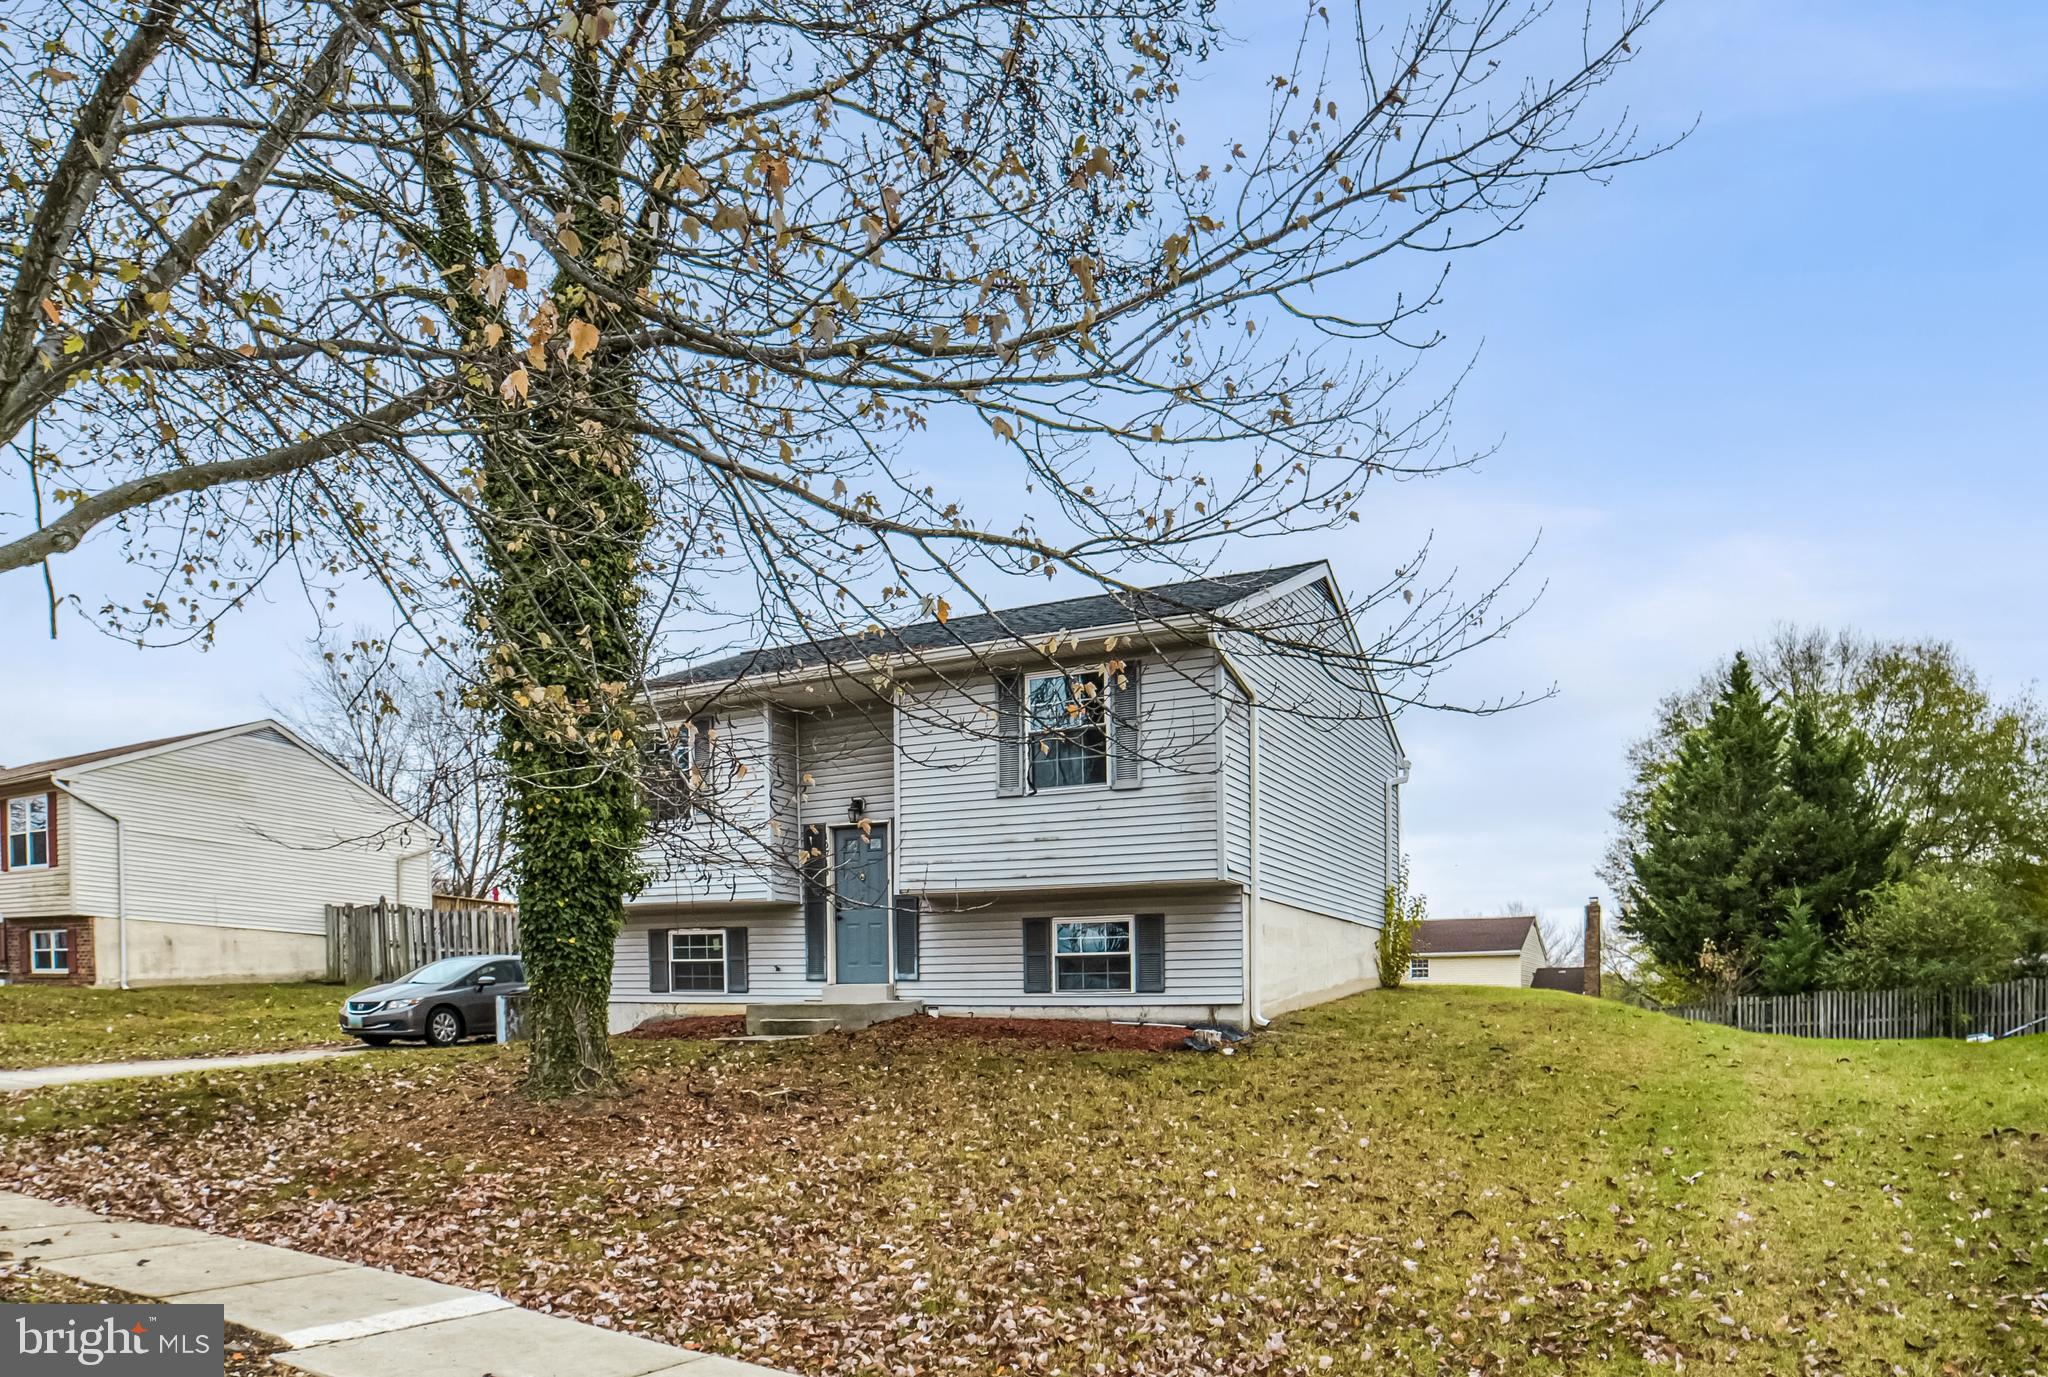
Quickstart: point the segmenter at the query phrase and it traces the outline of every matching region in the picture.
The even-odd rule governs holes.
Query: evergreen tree
[[[1785,747],[1782,776],[1785,795],[1774,839],[1774,853],[1781,858],[1781,879],[1788,889],[1779,906],[1789,914],[1793,902],[1803,902],[1821,933],[1830,940],[1840,935],[1869,893],[1892,877],[1903,825],[1884,816],[1870,788],[1865,758],[1854,737],[1829,731],[1811,695],[1801,697],[1794,708]]]
[[[1662,964],[1696,970],[1701,952],[1710,940],[1721,957],[1751,968],[1778,927],[1784,882],[1777,846],[1786,796],[1781,783],[1784,724],[1762,697],[1746,657],[1738,654],[1704,725],[1687,736],[1649,803],[1642,842],[1630,855],[1630,892],[1622,923]]]
[[[1775,995],[1798,994],[1814,989],[1820,982],[1828,939],[1815,917],[1813,906],[1795,887],[1775,934],[1764,946],[1758,969],[1759,982],[1767,993]]]

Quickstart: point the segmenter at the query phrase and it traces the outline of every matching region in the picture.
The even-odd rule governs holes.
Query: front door
[[[836,944],[836,981],[843,984],[884,984],[888,979],[889,850],[886,824],[875,823],[865,834],[860,827],[836,828],[832,882],[835,890]]]

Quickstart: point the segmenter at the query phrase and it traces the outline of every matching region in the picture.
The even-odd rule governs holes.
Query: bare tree
[[[378,582],[431,644],[475,646],[468,670],[500,720],[534,996],[531,1085],[545,1093],[610,1084],[603,1018],[621,899],[638,884],[645,670],[663,632],[693,646],[824,640],[915,615],[981,608],[995,576],[1065,569],[1126,591],[1162,568],[1203,569],[1226,539],[1350,527],[1374,485],[1466,464],[1445,431],[1451,390],[1419,378],[1446,256],[1507,234],[1560,177],[1598,177],[1652,152],[1593,105],[1659,3],[1631,0],[1575,24],[1538,0],[1420,0],[1402,21],[1308,5],[1288,69],[1242,77],[1265,109],[1235,132],[1187,123],[1183,86],[1226,42],[1206,4],[1166,0],[912,0],[884,7],[815,0],[758,8],[731,0],[311,1],[229,10],[182,1],[28,0],[6,22],[17,53],[1,97],[0,443],[17,449],[21,517],[0,538],[0,573],[45,562],[112,522],[157,584],[106,613],[123,633],[197,637],[281,568],[323,593],[348,577]],[[1365,645],[1308,637],[1286,649],[1374,674],[1394,702],[1428,701],[1434,673],[1512,619],[1496,585],[1468,596],[1425,576],[1422,550],[1358,600]],[[982,513],[917,470],[935,435],[1007,472],[1015,498]]]
[[[346,647],[319,646],[310,657],[301,700],[278,710],[297,730],[363,780],[393,798],[439,834],[435,871],[436,892],[461,896],[488,896],[510,881],[512,864],[505,818],[503,777],[489,718],[462,702],[462,681],[439,661],[407,661],[384,640],[360,631]]]

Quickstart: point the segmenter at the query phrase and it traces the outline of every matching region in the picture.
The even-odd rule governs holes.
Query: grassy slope
[[[1287,1019],[1248,1056],[1077,1054],[910,1042],[894,1034],[744,1049],[654,1043],[626,1049],[642,1088],[619,1102],[535,1110],[511,1097],[517,1062],[491,1050],[409,1054],[180,1083],[76,1088],[0,1107],[0,1183],[379,1261],[808,1372],[1055,1370],[1172,1373],[1669,1371],[1671,1363],[1731,1373],[2038,1370],[2048,1339],[2048,1038],[2000,1044],[1845,1044],[1763,1039],[1557,994],[1446,990],[1370,995]]]
[[[339,986],[323,984],[233,984],[229,985],[161,987],[129,990],[27,985],[0,986],[0,1069],[274,1050],[336,1042],[339,1004],[346,992]]]

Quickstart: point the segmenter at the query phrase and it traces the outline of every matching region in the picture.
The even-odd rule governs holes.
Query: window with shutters
[[[1046,673],[1026,678],[1025,705],[1027,724],[1025,746],[1029,785],[1033,791],[1106,784],[1109,777],[1107,709],[1102,673]]]
[[[1134,990],[1134,948],[1132,919],[1126,918],[1059,921],[1055,924],[1054,945],[1055,989],[1060,992],[1130,992]]]
[[[8,863],[10,868],[46,867],[49,863],[49,798],[47,793],[9,799],[7,806],[7,835]]]
[[[670,990],[676,992],[726,992],[725,932],[717,929],[697,930],[676,929],[669,932],[669,962]]]
[[[32,973],[51,974],[64,974],[70,972],[69,931],[64,929],[30,931],[30,968]]]

